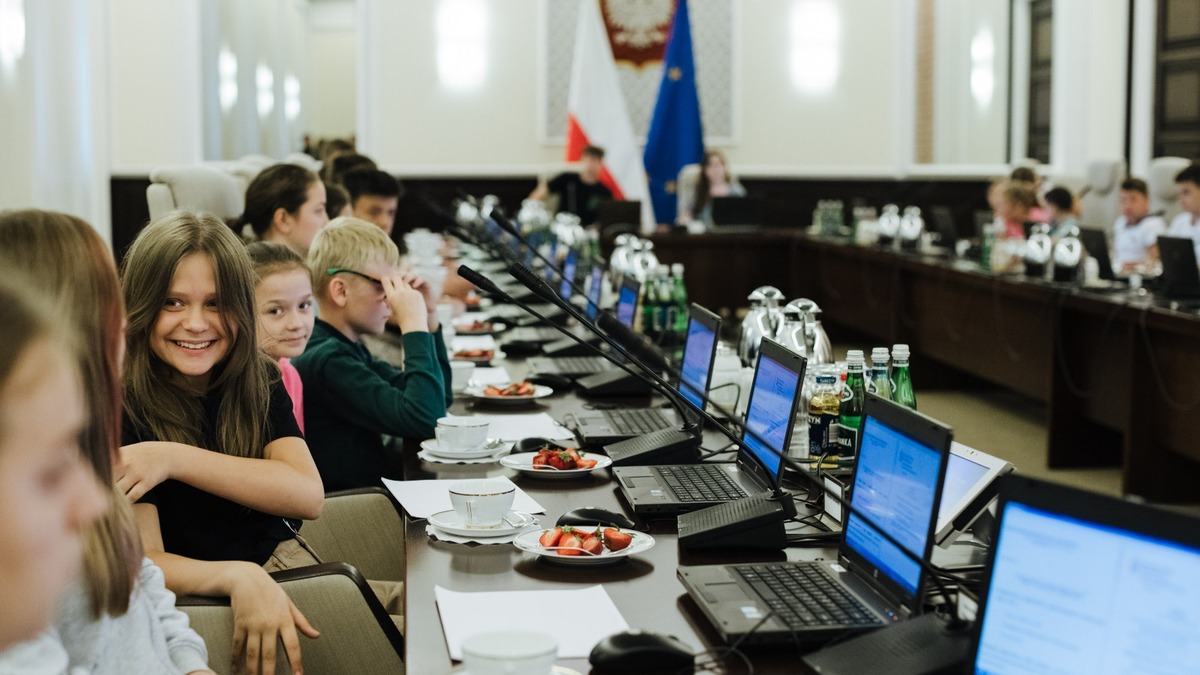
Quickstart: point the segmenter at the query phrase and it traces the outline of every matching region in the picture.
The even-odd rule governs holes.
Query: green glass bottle
[[[912,384],[909,365],[910,355],[909,346],[905,344],[895,344],[892,349],[893,365],[892,380],[893,400],[900,404],[915,410],[917,406]]]
[[[687,334],[689,314],[689,303],[687,291],[684,282],[684,267],[682,263],[676,263],[672,265],[673,285],[672,293],[673,315],[673,329],[678,339],[683,340]]]
[[[862,350],[849,350],[847,354],[847,378],[843,389],[838,419],[839,427],[838,442],[839,454],[843,456],[854,456],[857,451],[860,431],[862,423],[865,398],[864,365],[864,355]]]

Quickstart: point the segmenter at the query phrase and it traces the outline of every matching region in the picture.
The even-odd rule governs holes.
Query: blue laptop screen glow
[[[549,261],[553,261],[557,260],[557,238],[552,237],[549,244],[548,256],[546,256]],[[555,271],[555,266],[547,264],[544,269],[544,280],[548,283],[552,281]]]
[[[988,467],[960,456],[952,452],[949,456],[940,503],[938,519],[939,525],[946,519],[957,515],[951,511],[988,472]]]
[[[756,458],[772,476],[778,477],[785,448],[787,428],[795,410],[795,398],[798,393],[799,374],[767,356],[761,356],[754,378],[743,440]]]
[[[572,293],[572,283],[575,279],[576,267],[576,254],[573,250],[569,252],[563,267],[563,276],[560,284],[559,295],[565,300],[570,300]]]
[[[587,319],[594,323],[598,315],[602,289],[603,275],[603,267],[600,265],[594,265],[591,272],[590,284],[588,288],[586,315]]]
[[[1200,662],[1200,642],[1195,638],[1200,614],[1200,550],[1124,530],[1085,521],[1011,502],[1003,514],[975,663],[976,672],[990,674],[1075,672],[1092,674],[1150,672],[1160,675],[1195,673]]]
[[[938,484],[941,456],[938,450],[922,444],[872,417],[865,418],[851,500],[852,506],[902,544],[914,556],[921,558],[925,552]],[[846,518],[845,543],[910,593],[916,593],[921,567],[858,516],[851,512]]]
[[[680,378],[680,392],[687,400],[700,409],[704,409],[705,403],[702,397],[706,394],[709,377],[709,370],[712,360],[716,336],[708,327],[691,317],[689,323]]]
[[[638,288],[638,284],[623,284],[619,293],[617,309],[617,317],[619,321],[627,327],[632,328],[634,323],[634,314],[637,304]]]

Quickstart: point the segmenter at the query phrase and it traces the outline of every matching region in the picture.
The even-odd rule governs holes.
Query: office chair
[[[146,192],[150,219],[155,220],[172,211],[179,209],[203,210],[211,213],[229,222],[241,216],[244,210],[245,186],[232,174],[209,165],[164,167],[155,170],[150,174],[151,183]]]
[[[1119,185],[1125,176],[1126,166],[1123,159],[1095,160],[1088,164],[1088,183],[1080,194],[1081,225],[1095,229],[1109,229],[1115,221],[1119,210]]]

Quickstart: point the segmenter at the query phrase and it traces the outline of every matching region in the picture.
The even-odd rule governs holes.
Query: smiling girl
[[[303,409],[303,388],[300,376],[289,360],[303,353],[315,323],[314,302],[311,279],[304,261],[293,251],[282,244],[266,242],[256,242],[246,247],[257,275],[256,294],[257,323],[260,348],[279,364],[284,385],[292,400],[293,412],[300,430],[304,432]]]
[[[234,655],[244,654],[249,672],[274,671],[276,641],[282,638],[293,672],[300,672],[298,630],[313,638],[317,633],[263,568],[303,545],[297,537],[299,520],[319,517],[324,488],[292,413],[291,401],[271,360],[259,350],[255,318],[254,273],[244,246],[224,223],[211,215],[177,211],[147,226],[125,254],[122,281],[128,313],[125,418],[122,431],[122,468],[116,484],[135,502],[134,511],[146,552],[164,571],[168,588],[179,594],[229,596],[234,614]]]

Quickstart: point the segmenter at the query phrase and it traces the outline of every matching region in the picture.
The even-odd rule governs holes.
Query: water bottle
[[[905,344],[895,344],[892,349],[893,366],[892,375],[893,401],[915,410],[917,406],[912,384],[909,364],[910,356],[909,346]]]
[[[868,386],[868,391],[882,398],[892,400],[892,388],[888,370],[889,352],[886,347],[879,347],[872,350],[872,366],[870,380]]]

